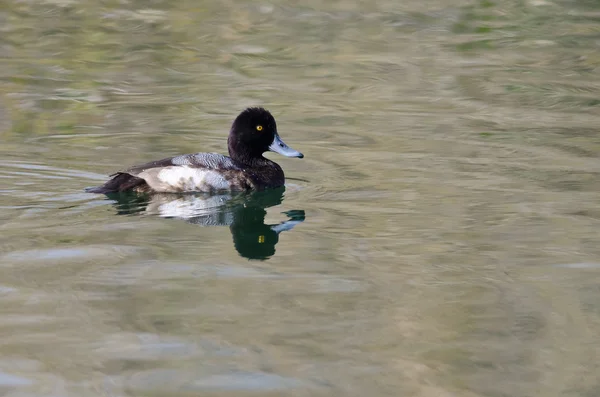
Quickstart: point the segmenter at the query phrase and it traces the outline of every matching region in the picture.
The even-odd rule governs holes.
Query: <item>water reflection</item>
[[[163,194],[143,195],[132,193],[108,194],[109,199],[116,200],[115,205],[118,214],[122,215],[139,214],[149,214],[169,218],[181,219],[189,223],[205,226],[229,226],[232,235],[235,248],[241,256],[251,259],[264,260],[275,254],[275,246],[279,240],[279,233],[290,230],[305,219],[305,214],[303,210],[291,210],[284,213],[289,219],[278,224],[265,224],[266,208],[281,204],[284,196],[285,187],[265,191],[246,193],[230,193],[214,195],[200,194]]]

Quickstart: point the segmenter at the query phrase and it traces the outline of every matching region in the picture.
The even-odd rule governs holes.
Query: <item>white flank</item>
[[[230,185],[228,181],[220,174],[216,171],[186,166],[176,166],[174,167],[168,167],[161,169],[156,176],[157,182],[154,187],[150,181],[149,185],[158,191],[205,192],[215,190],[228,190]]]

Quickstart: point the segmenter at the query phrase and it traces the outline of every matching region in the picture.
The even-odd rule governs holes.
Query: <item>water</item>
[[[600,209],[600,141],[599,6],[597,1],[460,1],[302,2],[84,1],[7,1],[0,9],[0,299],[0,394],[7,396],[309,396],[600,396]],[[227,128],[240,110],[249,105],[264,105],[274,113],[283,140],[306,155],[302,161],[269,154],[286,171],[287,188],[261,194],[208,196],[107,197],[83,193],[120,168],[177,154],[205,151],[225,153]]]

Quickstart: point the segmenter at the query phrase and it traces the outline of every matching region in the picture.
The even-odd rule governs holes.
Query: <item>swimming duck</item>
[[[263,153],[270,150],[287,157],[304,158],[303,154],[287,146],[279,136],[275,120],[269,111],[259,107],[254,107],[243,110],[232,123],[228,138],[228,147],[229,157],[215,153],[198,153],[175,156],[132,167],[126,170],[110,175],[111,179],[104,184],[87,190],[88,192],[102,194],[129,191],[149,193],[157,192],[168,193],[233,191],[258,190],[283,186],[285,181],[283,170],[278,164],[264,157]]]

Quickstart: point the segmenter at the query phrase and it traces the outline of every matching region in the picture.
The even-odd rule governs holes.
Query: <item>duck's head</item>
[[[262,157],[262,154],[267,151],[273,151],[287,157],[291,157],[304,158],[303,154],[291,148],[281,140],[277,131],[277,126],[274,118],[269,111],[262,108],[257,107],[255,108],[248,108],[239,114],[233,123],[228,138],[228,148],[230,156],[235,160],[243,162]]]

